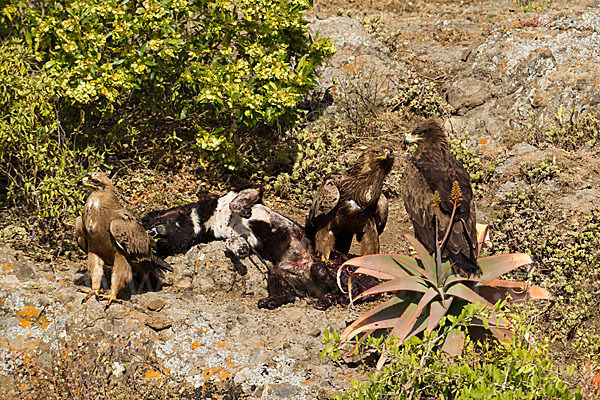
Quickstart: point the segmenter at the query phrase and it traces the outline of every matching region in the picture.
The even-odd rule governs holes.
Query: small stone
[[[447,97],[448,102],[455,110],[459,110],[463,113],[472,108],[482,105],[491,95],[489,86],[486,82],[470,77],[455,81],[448,90]]]
[[[272,394],[273,398],[277,398],[282,399],[291,398],[295,397],[298,393],[297,389],[289,383],[283,383],[281,384],[272,386]]]
[[[166,302],[164,300],[160,299],[155,299],[151,301],[145,306],[150,310],[153,311],[160,311],[166,304]]]
[[[174,282],[174,286],[177,288],[184,289],[190,287],[192,283],[192,279],[188,277],[183,277]]]
[[[315,327],[310,331],[308,333],[309,336],[316,337],[320,336],[321,332],[321,329],[319,327]]]
[[[172,326],[172,321],[169,319],[159,314],[150,314],[145,320],[145,324],[156,331],[160,331],[168,328]]]
[[[16,274],[17,278],[21,281],[29,281],[35,278],[35,273],[33,269],[29,266],[24,264],[18,266],[16,270]]]
[[[234,384],[236,385],[240,385],[248,381],[251,375],[252,375],[252,371],[248,367],[244,367],[234,375]]]

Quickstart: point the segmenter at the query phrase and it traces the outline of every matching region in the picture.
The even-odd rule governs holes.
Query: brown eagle
[[[454,263],[453,270],[463,275],[478,275],[480,271],[477,261],[476,211],[470,176],[463,166],[450,152],[446,137],[439,123],[433,118],[420,123],[405,139],[405,144],[417,143],[418,147],[413,155],[408,160],[405,168],[403,180],[403,197],[406,210],[413,224],[416,238],[431,252],[435,252],[436,230],[435,214],[438,213],[438,240],[442,240],[450,224],[452,224],[451,230],[442,250],[442,256],[450,258]],[[455,180],[458,184],[463,196],[451,222],[453,207],[451,193]],[[433,205],[435,192],[439,192],[439,213]]]
[[[161,259],[153,255],[151,246],[152,242],[138,218],[129,211],[122,207],[117,197],[116,190],[107,175],[102,172],[91,172],[77,183],[92,189],[82,210],[82,215],[75,220],[75,229],[77,244],[88,254],[87,266],[89,275],[91,279],[91,289],[82,302],[86,301],[93,295],[104,300],[108,300],[107,309],[112,302],[121,302],[117,298],[119,292],[129,284],[132,279],[132,268],[141,276],[147,276],[155,285],[162,276],[164,270],[173,271],[171,267]],[[106,296],[102,295],[101,283],[104,273],[103,266],[112,265],[112,269],[110,295]]]
[[[394,161],[391,149],[381,146],[374,146],[363,151],[354,165],[346,170],[336,171],[325,176],[324,182],[319,188],[306,221],[305,229],[307,236],[314,244],[316,254],[323,259],[328,259],[330,254],[333,249],[345,254],[349,251],[354,234],[360,244],[360,255],[377,253],[379,249],[379,235],[383,230],[387,221],[388,207],[388,201],[382,193],[383,182],[391,170]]]

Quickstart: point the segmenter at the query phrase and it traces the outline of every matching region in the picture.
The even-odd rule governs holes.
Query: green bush
[[[102,154],[89,147],[78,148],[75,144],[75,137],[64,132],[60,124],[54,102],[58,89],[57,84],[46,71],[38,71],[33,67],[33,53],[18,42],[10,42],[0,46],[0,182],[2,198],[23,212],[33,211],[46,221],[42,235],[59,227],[61,219],[73,213],[83,199],[75,184],[75,176],[83,174],[85,169],[99,165]]]
[[[436,85],[432,82],[426,82],[422,79],[416,78],[398,86],[398,94],[394,96],[388,103],[393,105],[393,109],[398,110],[401,115],[406,115],[412,113],[425,117],[440,117],[449,114],[452,108],[443,98],[438,92]]]
[[[582,399],[578,389],[573,394],[567,385],[555,371],[548,352],[548,342],[530,342],[526,338],[531,337],[530,326],[522,322],[516,324],[515,335],[512,340],[501,344],[487,341],[483,343],[475,341],[467,335],[465,339],[465,349],[461,356],[451,357],[440,349],[449,333],[458,330],[464,331],[474,318],[485,318],[484,306],[468,305],[460,315],[444,317],[438,328],[430,333],[426,332],[421,336],[415,336],[401,344],[396,340],[371,337],[359,340],[370,350],[379,353],[385,352],[389,361],[382,370],[370,373],[368,382],[364,383],[355,379],[347,392],[336,395],[337,399],[498,399],[506,400],[541,399]],[[328,345],[322,353],[336,359],[340,356],[337,347],[339,334],[325,331],[324,340]]]
[[[468,141],[468,134],[464,132],[460,134],[453,132],[448,136],[450,151],[456,159],[460,161],[469,173],[475,194],[481,196],[487,190],[488,184],[492,177],[495,170],[495,164],[491,163],[485,164],[478,150],[470,147],[466,144]]]
[[[306,199],[306,194],[312,194],[322,182],[325,175],[336,170],[348,167],[348,160],[342,158],[341,154],[347,149],[352,141],[345,137],[343,129],[339,127],[332,128],[325,122],[292,131],[289,139],[295,144],[281,155],[287,158],[291,172],[281,172],[266,184],[266,189],[281,197]]]
[[[249,133],[293,125],[303,113],[297,106],[302,95],[315,86],[315,68],[335,50],[328,40],[310,38],[302,15],[311,5],[309,0],[274,1],[270,0],[200,0],[90,1],[58,0],[33,3],[25,8],[22,1],[8,0],[0,3],[1,71],[0,130],[0,196],[55,224],[61,224],[80,205],[81,196],[72,183],[88,169],[110,161],[112,167],[129,168],[166,159],[173,149],[193,150],[202,165],[232,170],[245,165],[244,154],[237,153],[239,142],[247,138]]]
[[[554,123],[548,128],[540,128],[539,115],[532,115],[532,121],[528,123],[523,133],[523,138],[528,142],[538,147],[545,147],[549,144],[567,151],[576,151],[580,149],[585,145],[595,147],[600,139],[600,114],[596,112],[581,113],[573,108],[567,108],[560,105],[557,111],[554,115]]]
[[[573,151],[577,150],[586,143],[592,144],[590,145],[595,146],[600,138],[600,115],[591,113],[580,115],[575,109],[566,109],[561,105],[555,115],[556,125],[544,133],[546,142],[567,150]]]
[[[60,83],[61,97],[79,107],[90,106],[90,111],[100,113],[102,118],[113,117],[126,106],[133,104],[149,113],[172,118],[198,130],[197,145],[210,152],[236,131],[252,129],[259,125],[277,125],[293,123],[299,115],[296,107],[301,95],[314,86],[314,68],[334,51],[329,41],[322,39],[313,41],[307,37],[306,23],[301,15],[311,4],[306,0],[273,1],[269,0],[215,1],[149,0],[141,2],[60,0],[50,2],[42,9],[30,8],[22,9],[15,4],[5,7],[4,11],[14,23],[11,33],[19,36],[24,29],[27,42],[35,49],[37,58],[52,77]]]
[[[522,193],[508,196],[497,203],[494,208],[494,218],[491,228],[494,233],[493,241],[496,252],[521,251],[530,254],[535,264],[527,279],[545,287],[556,297],[556,304],[542,316],[547,334],[551,338],[564,343],[570,341],[578,356],[597,357],[600,353],[600,329],[595,322],[600,304],[600,266],[597,253],[600,246],[600,210],[594,210],[586,215],[576,215],[575,212],[557,218],[547,200],[538,195],[534,188]]]

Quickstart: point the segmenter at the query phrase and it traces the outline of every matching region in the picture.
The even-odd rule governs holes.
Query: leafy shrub
[[[589,142],[592,146],[596,144],[600,138],[600,120],[598,114],[588,113],[581,116],[575,109],[566,109],[561,105],[555,115],[556,125],[544,133],[546,142],[569,151],[577,150],[586,143]]]
[[[520,170],[521,174],[525,179],[528,184],[533,184],[543,182],[553,178],[557,176],[561,169],[557,166],[555,158],[551,159],[545,159],[540,162],[537,166],[524,163],[520,165]]]
[[[402,114],[413,113],[425,117],[439,117],[448,114],[452,107],[439,95],[436,86],[433,82],[424,83],[422,79],[416,78],[404,84],[398,86],[398,94],[391,99],[390,103],[395,110],[399,110]]]
[[[539,12],[544,11],[552,7],[552,0],[511,0],[511,5],[516,8],[521,12]]]
[[[164,156],[179,149],[194,150],[202,166],[233,170],[247,162],[237,150],[240,141],[259,128],[266,130],[294,124],[303,112],[296,107],[302,95],[315,85],[315,68],[335,50],[327,39],[310,39],[302,14],[311,5],[308,0],[273,2],[269,0],[215,1],[150,0],[142,2],[60,0],[34,3],[26,8],[18,0],[7,0],[0,7],[0,36],[3,40],[0,79],[2,90],[0,103],[0,179],[2,196],[52,223],[42,224],[60,234],[65,231],[52,228],[67,221],[81,202],[81,194],[74,190],[73,181],[86,170],[110,161],[112,167],[127,168],[176,157]],[[21,39],[29,50],[13,41]]]
[[[436,329],[402,342],[393,338],[369,337],[360,340],[363,349],[386,354],[389,360],[383,370],[370,373],[368,382],[364,383],[355,379],[347,393],[337,394],[334,398],[341,399],[501,399],[507,400],[536,399],[582,399],[579,388],[572,394],[569,387],[555,371],[549,355],[547,341],[530,342],[527,338],[532,338],[531,325],[519,321],[516,315],[511,315],[511,320],[517,321],[515,327],[516,334],[511,340],[495,346],[489,342],[479,343],[465,335],[465,350],[461,356],[450,357],[440,349],[448,336],[457,331],[464,332],[475,319],[485,320],[489,315],[483,305],[467,305],[459,315],[443,317]],[[339,333],[326,331],[323,338],[327,345],[321,356],[330,355],[336,360],[339,356],[337,349],[340,344]]]
[[[460,134],[453,132],[448,135],[448,140],[450,151],[456,159],[460,161],[468,172],[469,172],[474,192],[479,195],[486,190],[489,182],[492,177],[495,170],[495,164],[491,163],[485,164],[478,150],[467,146],[468,135],[464,132]]]
[[[342,81],[337,83],[335,89],[338,93],[337,107],[338,107],[348,133],[355,136],[372,136],[378,116],[382,112],[387,92],[391,83],[389,77],[381,76],[374,67],[366,67],[364,63],[357,61],[343,66],[344,74]]]
[[[32,52],[18,42],[9,42],[0,46],[0,150],[0,195],[24,214],[32,211],[45,222],[38,221],[39,237],[61,227],[62,222],[77,209],[83,198],[75,183],[75,176],[83,174],[84,169],[98,167],[103,155],[90,147],[78,147],[76,141],[77,137],[67,134],[62,130],[54,102],[57,95],[58,85],[46,71],[36,71]],[[32,239],[36,236],[31,225]]]
[[[301,95],[314,87],[314,68],[335,51],[330,42],[324,39],[313,40],[307,37],[306,21],[302,20],[302,12],[310,6],[307,0],[299,0],[283,3],[266,0],[222,1],[151,1],[137,2],[59,0],[37,7],[19,7],[17,1],[10,1],[3,11],[11,23],[8,32],[14,36],[23,36],[34,50],[36,58],[48,75],[57,82],[57,96],[72,124],[66,130],[82,123],[119,138],[133,128],[146,135],[157,134],[163,137],[180,131],[194,138],[195,146],[229,168],[235,167],[234,146],[228,146],[236,132],[252,130],[260,125],[288,125],[294,123],[300,114],[296,107]],[[215,152],[230,152],[229,157],[216,157]]]
[[[13,350],[8,353],[0,352],[0,359],[7,368],[3,370],[6,387],[10,388],[8,393],[3,393],[3,399],[11,400],[22,399],[50,399],[54,400],[67,399],[90,400],[101,398],[108,400],[134,399],[177,400],[207,398],[238,398],[241,390],[233,385],[230,380],[216,383],[210,382],[196,389],[170,374],[168,369],[151,357],[145,348],[135,347],[130,343],[117,343],[107,347],[93,346],[81,342],[60,350],[47,350],[48,362],[40,361],[40,354],[34,354]]]
[[[564,343],[572,339],[573,348],[579,356],[596,357],[600,354],[600,330],[595,322],[600,304],[600,267],[597,254],[600,244],[600,210],[594,210],[587,215],[576,215],[574,211],[568,215],[556,216],[545,198],[538,195],[536,190],[533,188],[522,193],[508,196],[498,201],[494,208],[494,242],[497,251],[521,251],[532,255],[535,267],[527,279],[544,286],[556,297],[556,303],[549,312],[543,314],[544,324],[548,336]]]
[[[344,131],[340,126],[332,128],[320,123],[308,127],[292,130],[289,140],[294,144],[280,155],[287,159],[291,172],[282,172],[268,182],[266,189],[281,197],[300,197],[305,198],[306,193],[312,193],[322,181],[325,174],[346,167],[348,163],[341,155],[351,141],[345,138]]]

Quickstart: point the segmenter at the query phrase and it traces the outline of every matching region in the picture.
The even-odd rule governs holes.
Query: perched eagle
[[[406,210],[413,224],[416,238],[431,252],[435,252],[436,230],[435,214],[438,214],[438,241],[442,240],[450,224],[453,224],[442,251],[442,256],[450,258],[454,263],[453,271],[465,275],[477,275],[481,272],[477,262],[476,210],[469,174],[462,165],[450,152],[446,137],[439,123],[434,119],[429,119],[417,125],[410,135],[405,137],[405,144],[417,143],[417,151],[407,160],[403,180],[403,197]],[[454,182],[458,183],[462,197],[456,210],[453,221],[451,221],[453,206],[451,194]],[[439,208],[433,205],[435,192],[439,192]]]
[[[77,183],[92,189],[83,208],[82,215],[76,219],[75,224],[76,238],[79,245],[88,255],[88,270],[91,280],[91,289],[82,302],[86,301],[93,295],[104,300],[108,300],[107,309],[112,302],[121,302],[117,298],[119,292],[129,284],[132,279],[132,267],[140,276],[147,276],[155,285],[163,275],[163,270],[172,271],[171,267],[161,259],[153,255],[151,247],[151,240],[139,219],[126,209],[122,207],[117,197],[115,188],[108,177],[102,172],[91,172]],[[103,268],[105,264],[112,265],[110,296],[102,296],[101,283],[104,273]]]
[[[355,164],[349,169],[330,173],[325,178],[323,183],[319,188],[306,221],[305,228],[307,236],[314,243],[316,255],[324,259],[328,259],[332,249],[347,254],[350,248],[354,234],[361,245],[360,255],[377,253],[379,249],[379,235],[383,230],[387,221],[388,207],[388,201],[382,193],[383,182],[391,170],[393,163],[392,151],[386,147],[374,146],[363,151]]]

